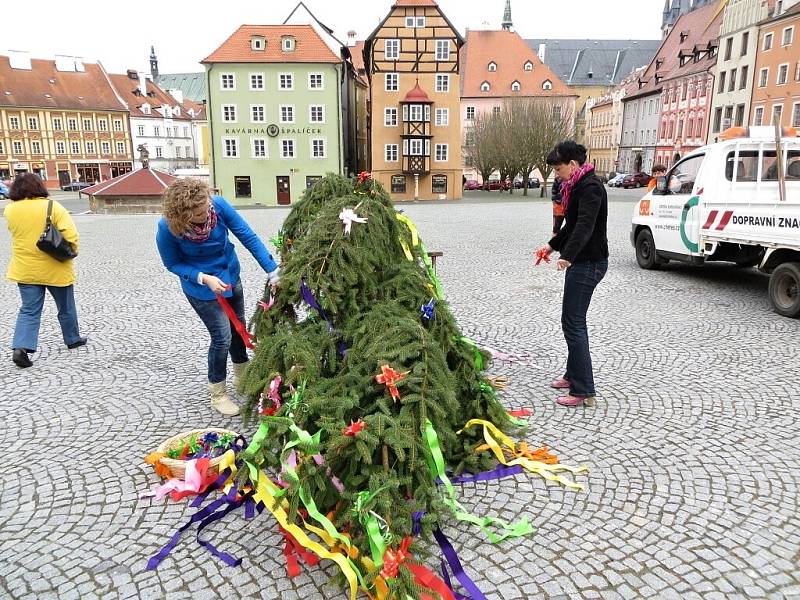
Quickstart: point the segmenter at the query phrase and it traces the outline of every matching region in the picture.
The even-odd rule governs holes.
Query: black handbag
[[[36,244],[39,249],[54,258],[62,262],[74,259],[77,255],[72,246],[62,235],[60,231],[54,226],[51,219],[53,201],[51,198],[48,202],[47,214],[45,228],[38,240]]]

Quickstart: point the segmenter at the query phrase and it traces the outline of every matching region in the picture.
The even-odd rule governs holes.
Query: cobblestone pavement
[[[562,370],[566,353],[559,322],[562,276],[552,266],[533,268],[532,254],[550,227],[550,205],[544,202],[494,202],[406,206],[406,211],[418,224],[429,249],[444,251],[438,271],[466,335],[505,351],[531,354],[527,364],[495,365],[490,371],[512,377],[504,400],[509,408],[531,407],[535,412],[527,438],[530,444],[549,444],[567,464],[590,466],[585,493],[570,492],[528,474],[498,483],[471,484],[460,491],[464,504],[479,513],[515,519],[527,514],[537,529],[533,536],[492,546],[471,528],[452,522],[445,526],[467,569],[490,599],[677,599],[800,598],[799,464],[797,375],[800,322],[772,314],[767,299],[767,278],[755,271],[721,265],[698,268],[671,266],[660,272],[639,271],[629,241],[630,201],[610,204],[611,268],[597,291],[589,316],[599,395],[597,407],[568,410],[554,405],[548,382]],[[186,535],[157,572],[144,571],[145,562],[192,513],[184,505],[136,499],[158,482],[141,458],[173,433],[202,425],[242,427],[238,418],[226,419],[210,411],[204,382],[206,337],[174,279],[161,268],[153,242],[155,216],[119,217],[76,215],[82,238],[77,298],[83,331],[90,336],[89,346],[70,352],[62,345],[52,302],[47,301],[35,367],[22,371],[12,365],[8,350],[0,363],[3,414],[2,447],[7,449],[0,491],[0,596],[18,599],[165,598],[346,598],[340,588],[326,584],[333,567],[311,569],[288,581],[274,523],[266,514],[249,522],[235,515],[211,527],[210,536],[225,550],[245,559],[241,568],[226,568]],[[10,340],[18,304],[16,287],[0,285],[0,340]],[[278,229],[286,210],[247,211],[246,217],[266,239]],[[242,257],[247,300],[253,307],[264,277],[250,257]],[[8,233],[0,231],[0,263],[8,259]]]

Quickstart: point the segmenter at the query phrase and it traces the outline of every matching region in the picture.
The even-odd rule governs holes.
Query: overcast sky
[[[88,60],[100,60],[110,72],[124,72],[128,67],[149,71],[148,57],[151,44],[155,46],[161,73],[203,70],[197,62],[214,51],[240,24],[280,24],[299,0],[227,0],[213,3],[195,2],[116,3],[105,0],[45,0],[34,8],[39,19],[9,17],[5,20],[0,37],[0,49],[29,51],[34,58],[50,58],[57,54],[80,56]],[[512,14],[515,28],[524,38],[659,39],[664,0],[512,0]],[[305,0],[306,5],[344,41],[348,30],[354,29],[360,40],[369,35],[390,9],[394,0]],[[439,5],[463,35],[466,28],[499,28],[506,0],[439,0]]]

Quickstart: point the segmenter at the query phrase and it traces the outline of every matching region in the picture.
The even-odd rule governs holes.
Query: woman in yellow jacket
[[[73,287],[75,276],[72,261],[61,262],[38,249],[36,243],[45,226],[49,195],[41,179],[35,174],[26,173],[17,177],[12,184],[8,199],[13,201],[3,210],[12,236],[12,252],[7,274],[7,278],[18,283],[22,302],[18,316],[13,341],[13,362],[21,368],[33,366],[28,354],[36,351],[42,310],[46,288],[55,299],[64,342],[70,350],[86,344],[88,338],[80,336]],[[51,221],[77,252],[79,235],[68,212],[58,203],[53,201]]]

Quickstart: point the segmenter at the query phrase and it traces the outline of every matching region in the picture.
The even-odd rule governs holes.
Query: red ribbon
[[[384,384],[390,392],[392,398],[397,402],[400,398],[400,394],[395,385],[405,378],[406,373],[400,373],[393,369],[387,365],[383,365],[381,368],[382,373],[375,376],[376,382]]]
[[[358,183],[361,184],[370,179],[371,179],[371,173],[366,171],[364,171],[358,174]]]
[[[550,263],[550,259],[548,253],[543,249],[539,249],[536,253],[536,261],[535,266],[539,266],[542,261],[547,262],[545,263]]]
[[[255,338],[247,329],[245,325],[241,322],[226,298],[225,298],[220,294],[216,294],[216,298],[228,318],[231,322],[247,348],[254,349],[255,347]],[[230,285],[225,289],[231,289]]]
[[[360,419],[353,423],[352,420],[350,425],[343,429],[343,434],[346,436],[355,436],[361,431],[366,428],[366,423]]]
[[[510,410],[506,412],[513,417],[525,417],[530,416],[534,413],[528,409],[522,409],[518,410]]]
[[[383,557],[384,563],[383,567],[379,573],[383,578],[388,580],[397,576],[399,568],[411,555],[408,549],[414,539],[410,537],[405,537],[397,551],[390,548],[386,550]]]
[[[294,578],[300,574],[299,558],[310,566],[316,566],[320,561],[319,557],[305,550],[291,534],[279,525],[279,529],[285,540],[283,552],[287,562],[287,573],[289,578]]]
[[[456,600],[453,591],[439,578],[425,566],[409,563],[404,566],[414,575],[414,581],[422,587],[435,591],[442,600]],[[422,593],[421,596],[422,600],[434,600],[430,595]]]

